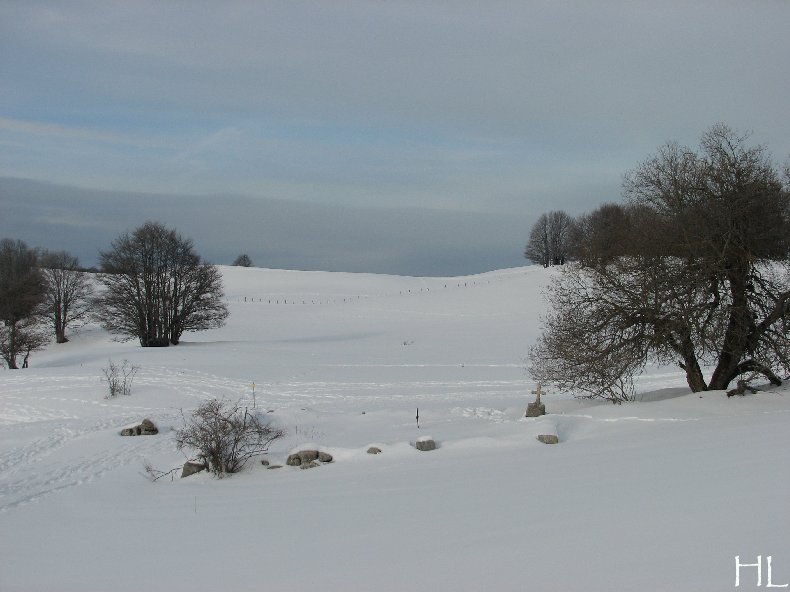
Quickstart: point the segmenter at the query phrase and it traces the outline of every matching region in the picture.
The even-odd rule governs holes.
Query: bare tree
[[[90,299],[92,292],[91,282],[88,274],[80,271],[78,259],[65,251],[52,252],[44,251],[40,258],[39,263],[45,284],[45,292],[43,306],[43,313],[53,327],[57,343],[64,343],[68,341],[66,334],[66,328],[86,319],[90,309]]]
[[[17,356],[24,355],[22,367],[27,367],[30,353],[44,346],[48,340],[40,330],[38,320],[39,307],[43,299],[44,283],[40,272],[37,267],[37,253],[23,242],[4,238],[0,243],[0,355],[10,369],[18,369]]]
[[[535,263],[547,268],[551,263],[551,255],[549,234],[549,224],[548,215],[544,213],[538,219],[532,227],[528,241],[525,248],[524,257]]]
[[[573,220],[565,211],[553,211],[548,214],[548,236],[549,252],[552,265],[563,265],[567,260]]]
[[[221,326],[229,313],[222,300],[223,292],[220,272],[216,267],[202,261],[194,251],[191,241],[180,236],[176,231],[154,222],[148,222],[130,234],[126,232],[114,241],[110,250],[100,254],[102,273],[99,279],[106,289],[97,300],[98,315],[105,328],[128,339],[138,338],[143,347],[177,345],[183,332],[209,329]]]
[[[533,262],[548,267],[552,265],[563,265],[568,257],[573,219],[563,211],[554,211],[541,215],[533,226],[525,249],[524,256]]]
[[[575,248],[583,255],[556,280],[548,293],[551,309],[545,320],[545,332],[530,352],[530,372],[541,381],[553,381],[566,388],[617,401],[631,397],[632,379],[648,361],[675,362],[684,370],[691,390],[723,390],[738,376],[758,374],[779,385],[779,372],[790,372],[790,193],[762,147],[745,146],[746,137],[718,124],[703,136],[699,153],[671,143],[626,176],[625,193],[630,205],[582,220]],[[618,220],[618,231],[607,241],[600,241],[601,220]],[[713,373],[706,379],[702,367],[713,366]]]
[[[582,215],[575,220],[570,233],[570,252],[575,259],[588,263],[595,261],[608,261],[617,256],[628,254],[633,250],[628,246],[632,239],[632,228],[633,209],[625,205],[613,203],[607,203],[600,206],[591,213]]]
[[[199,461],[206,465],[218,477],[240,471],[249,459],[266,451],[271,443],[285,435],[285,431],[274,426],[259,412],[242,408],[239,404],[216,399],[211,399],[201,404],[188,420],[185,419],[183,428],[176,431],[176,443],[179,450],[188,449],[196,452]]]
[[[240,254],[234,261],[232,265],[234,266],[251,267],[254,265],[250,257],[246,254]]]

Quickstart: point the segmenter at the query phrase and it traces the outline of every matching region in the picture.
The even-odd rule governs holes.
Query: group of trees
[[[191,241],[159,223],[148,222],[131,233],[125,233],[113,242],[109,250],[100,253],[101,271],[95,279],[80,269],[78,259],[66,252],[40,252],[27,246],[24,242],[7,239],[0,240],[0,356],[9,368],[16,369],[22,356],[22,367],[26,367],[30,353],[46,345],[53,334],[57,343],[67,343],[66,328],[89,318],[95,319],[121,339],[138,339],[143,347],[177,345],[184,331],[195,331],[221,326],[229,313],[224,304],[221,276],[217,268],[203,261],[195,252]]]
[[[37,251],[28,247],[23,241],[4,239],[0,242],[0,356],[9,368],[18,369],[18,358],[22,356],[22,367],[27,367],[30,353],[44,346],[50,339],[49,327],[59,344],[67,342],[66,328],[84,318],[88,311],[90,284],[86,274],[79,271],[77,259],[64,252]]]
[[[670,143],[626,175],[624,185],[625,204],[608,204],[573,221],[567,249],[572,261],[555,278],[548,292],[550,310],[544,319],[544,332],[529,354],[529,369],[534,378],[578,393],[618,401],[632,398],[634,377],[649,363],[675,363],[684,371],[691,391],[726,389],[736,379],[750,380],[759,376],[778,385],[790,369],[790,174],[781,174],[762,146],[748,146],[747,137],[719,124],[704,133],[698,151]]]

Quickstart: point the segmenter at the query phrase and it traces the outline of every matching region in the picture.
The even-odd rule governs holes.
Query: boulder
[[[379,454],[383,451],[380,448],[373,446],[369,448],[368,447],[367,453],[370,454]]]
[[[127,428],[121,429],[121,436],[127,436],[152,435],[158,434],[158,430],[154,423],[149,419],[145,419],[138,425]]]
[[[149,419],[145,418],[139,426],[141,430],[140,435],[153,435],[158,434],[158,430],[154,423]]]
[[[537,435],[537,439],[541,442],[545,444],[555,444],[559,443],[558,435],[548,434]]]
[[[324,452],[319,452],[318,456],[318,460],[322,463],[329,463],[333,462],[333,458],[331,454]]]
[[[319,460],[320,454],[318,450],[310,449],[300,450],[288,456],[286,464],[290,466],[297,466],[314,461]],[[331,455],[327,455],[329,460],[323,462],[331,462]]]
[[[319,458],[319,452],[316,450],[302,450],[297,453],[302,463],[304,463],[316,460]]]
[[[416,449],[422,451],[431,451],[436,449],[436,443],[432,438],[428,437],[421,437],[416,441],[415,446]]]
[[[208,468],[205,464],[193,461],[187,461],[184,465],[182,471],[181,478],[187,477],[204,470],[207,470]]]
[[[269,466],[270,462],[266,459],[262,459],[261,462],[262,465],[265,466]]]

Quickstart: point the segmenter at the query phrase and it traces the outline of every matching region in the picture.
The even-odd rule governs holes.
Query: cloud
[[[134,146],[150,146],[151,142],[146,142],[128,135],[108,132],[87,128],[59,125],[61,124],[20,120],[0,117],[0,131],[26,135],[42,136],[52,138],[114,144],[126,144]]]
[[[66,249],[78,256],[84,265],[97,264],[99,251],[108,248],[113,238],[149,220],[161,221],[193,239],[199,253],[212,262],[230,264],[239,253],[247,253],[259,267],[442,276],[462,275],[525,264],[521,253],[532,218],[521,216],[430,210],[347,207],[282,200],[244,198],[237,196],[163,195],[89,190],[0,177],[0,236],[24,240],[32,246],[57,250]]]
[[[595,198],[616,199],[620,176],[668,139],[693,144],[706,127],[720,120],[740,129],[750,129],[780,157],[790,153],[790,121],[785,114],[790,78],[776,74],[785,71],[790,39],[786,34],[790,5],[785,2],[722,3],[717,0],[652,2],[386,1],[156,2],[152,0],[67,3],[31,0],[0,5],[0,72],[5,84],[0,103],[0,173],[91,187],[167,193],[236,193],[320,203],[519,213],[539,208],[595,206]]]

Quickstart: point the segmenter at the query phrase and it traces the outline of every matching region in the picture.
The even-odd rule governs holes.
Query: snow
[[[0,372],[0,590],[171,590],[583,590],[718,591],[733,588],[736,554],[744,564],[761,557],[773,557],[773,585],[790,582],[790,429],[790,389],[783,387],[729,400],[722,392],[688,393],[683,376],[671,368],[652,368],[639,382],[639,402],[622,405],[577,400],[545,389],[546,417],[523,418],[534,387],[523,370],[523,356],[540,331],[541,294],[551,270],[519,268],[462,278],[421,278],[222,267],[231,315],[225,328],[187,335],[179,347],[142,349],[133,342],[118,343],[96,326],[86,327],[69,342],[31,355],[31,369]],[[219,481],[204,472],[186,479],[147,480],[144,463],[165,471],[184,463],[171,433],[200,402],[215,396],[253,406],[252,383],[257,407],[289,431],[265,456],[280,465],[291,451],[310,447],[331,453],[336,461],[307,471],[288,466],[269,471],[255,460],[242,473]],[[108,399],[100,378],[109,358],[140,365],[130,396]],[[148,416],[161,429],[158,436],[120,437],[119,430]],[[422,453],[409,444],[431,433],[442,446]],[[741,589],[756,588],[756,568],[741,568]],[[536,440],[538,434],[558,434],[561,444],[548,447]],[[381,455],[366,454],[369,446],[381,447]]]

